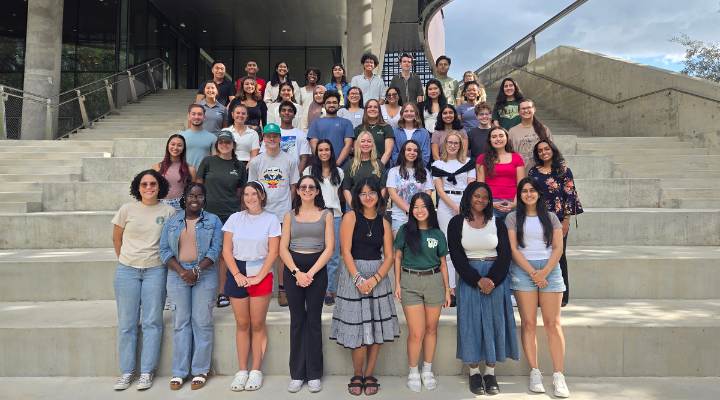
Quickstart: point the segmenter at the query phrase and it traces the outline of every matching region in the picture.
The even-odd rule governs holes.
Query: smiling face
[[[215,84],[210,83],[205,85],[204,94],[205,92],[206,99],[215,99],[216,96],[218,92]]]
[[[369,186],[365,185],[361,190],[359,194],[359,198],[362,204],[365,208],[373,209],[374,210],[377,204],[378,200],[378,193],[372,190]]]
[[[479,187],[473,194],[471,200],[471,209],[478,214],[482,214],[485,208],[489,205],[491,200],[488,191],[483,187]]]
[[[412,67],[412,59],[408,57],[403,57],[401,60],[400,65],[402,70],[406,71],[410,71]]]
[[[264,195],[260,191],[253,187],[247,184],[243,191],[243,202],[245,206],[251,212],[257,212],[262,209],[262,200],[264,199]]]
[[[546,162],[548,162],[552,160],[553,155],[553,151],[549,145],[549,144],[545,142],[542,142],[538,144],[537,149],[538,155],[541,161]]]
[[[191,107],[188,119],[193,126],[198,127],[202,126],[204,122],[205,118],[204,110],[201,106]]]
[[[427,208],[424,202],[424,201],[420,198],[415,201],[412,211],[414,217],[419,221],[426,221],[429,215]]]
[[[371,59],[366,59],[363,64],[363,67],[365,71],[371,71],[376,67],[375,62]]]
[[[386,101],[391,105],[395,106],[398,104],[399,100],[399,94],[396,90],[392,89],[388,91],[386,95]]]
[[[293,107],[285,105],[287,106],[282,106],[280,110],[280,115],[281,123],[286,124],[290,124],[295,117],[295,113],[292,108]]]
[[[463,80],[463,82],[467,82],[474,81],[475,79],[474,74],[470,72],[466,72],[464,75]]]
[[[331,155],[332,157],[330,146],[330,144],[326,143],[322,143],[317,146],[317,156],[322,162],[326,162],[330,161]]]
[[[416,114],[414,109],[410,106],[407,106],[403,111],[402,116],[404,121],[407,123],[413,124],[415,121]]]
[[[537,203],[538,199],[538,193],[534,187],[529,183],[525,183],[521,190],[521,198],[523,202],[527,205],[533,205]]]
[[[478,95],[478,90],[476,85],[470,85],[465,91],[465,96],[466,96],[468,100],[473,100],[477,99]]]
[[[365,155],[369,155],[370,154],[372,150],[374,145],[371,137],[370,134],[366,133],[361,135],[362,136],[358,139],[359,141],[359,146],[361,153]]]
[[[405,158],[409,163],[413,163],[418,157],[419,155],[419,151],[418,146],[417,146],[413,143],[407,143],[405,147]]]
[[[507,137],[504,131],[497,129],[490,132],[490,140],[493,148],[498,149],[504,149],[507,143]]]
[[[452,109],[448,108],[444,108],[446,109],[443,109],[441,117],[444,123],[446,124],[450,124],[450,125],[454,122],[455,118],[455,114]]]
[[[221,139],[217,141],[217,148],[220,154],[227,155],[231,154],[232,151],[234,151],[235,143],[225,139]]]
[[[212,72],[216,80],[220,80],[224,79],[225,71],[226,73],[226,68],[224,64],[218,63],[219,64],[215,64],[212,68]]]
[[[293,93],[294,95],[293,90],[291,86],[283,86],[281,90],[280,91],[280,95],[284,102],[285,101],[292,101]]]
[[[149,174],[145,174],[140,181],[139,190],[143,200],[150,201],[156,201],[159,193],[159,187],[157,179],[153,176]]]
[[[199,212],[204,205],[205,197],[202,190],[199,186],[193,186],[187,193],[185,197],[185,204],[186,210],[195,213]]]
[[[254,61],[251,61],[247,62],[245,70],[248,74],[248,75],[253,76],[257,73],[259,69],[256,62]]]
[[[351,105],[356,106],[360,105],[359,104],[360,98],[360,91],[358,88],[354,88],[350,90],[349,89],[347,97]]]
[[[278,148],[281,140],[281,135],[277,133],[273,132],[269,132],[264,134],[264,142],[266,146],[267,149],[274,149]]]
[[[171,156],[174,157],[179,157],[182,153],[184,149],[185,145],[183,140],[180,138],[172,138],[168,144],[168,148],[167,149]]]
[[[480,123],[482,126],[486,126],[490,124],[492,113],[492,111],[487,109],[483,109],[479,111],[481,112],[477,114],[476,113],[476,118]]]
[[[375,100],[369,100],[365,108],[365,110],[369,118],[373,120],[377,120],[378,117],[380,112],[380,108],[379,103]]]
[[[316,103],[321,104],[323,103],[324,92],[325,93],[327,89],[323,86],[318,86],[314,89],[313,94],[313,99]]]
[[[248,94],[251,95],[256,91],[257,86],[256,82],[252,79],[248,79],[244,81],[243,86],[243,91]]]
[[[280,77],[283,77],[288,74],[289,70],[289,69],[286,63],[280,63],[277,68],[276,71]]]
[[[428,97],[432,99],[437,99],[441,93],[441,89],[438,85],[433,83],[428,86],[427,91]]]
[[[515,86],[513,82],[511,81],[506,81],[503,85],[503,92],[504,92],[506,96],[514,96],[515,90]]]
[[[519,104],[519,112],[522,118],[522,119],[527,120],[532,119],[534,115],[535,111],[535,109],[534,104],[530,101],[524,101]]]
[[[308,202],[314,202],[314,198],[316,197],[317,193],[317,188],[315,184],[313,179],[309,178],[305,178],[298,183],[297,188],[297,193],[303,201]]]
[[[317,73],[313,71],[310,71],[307,75],[307,79],[310,85],[311,84],[315,84],[317,82],[318,76],[317,78]]]
[[[447,153],[452,157],[450,158],[455,158],[460,149],[462,143],[462,139],[459,135],[453,134],[447,134],[445,141],[445,145]]]
[[[237,123],[243,126],[248,117],[247,110],[245,107],[236,107],[233,112],[233,120]]]

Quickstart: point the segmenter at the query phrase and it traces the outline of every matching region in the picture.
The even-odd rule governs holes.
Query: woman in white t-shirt
[[[303,171],[303,175],[309,175],[316,179],[320,184],[321,192],[326,208],[332,209],[334,218],[334,229],[335,233],[334,252],[327,264],[328,283],[324,302],[326,306],[331,306],[335,304],[334,296],[337,288],[340,251],[340,227],[343,215],[340,200],[340,195],[341,185],[344,178],[344,171],[340,168],[336,166],[336,156],[331,141],[327,139],[320,139],[317,144],[316,151],[313,164]]]
[[[240,371],[236,374],[231,386],[232,391],[257,390],[262,386],[263,376],[260,370],[267,339],[265,321],[273,287],[272,266],[278,256],[281,232],[281,224],[275,215],[263,210],[267,200],[264,188],[258,181],[252,181],[245,185],[241,199],[241,211],[231,215],[223,227],[224,236],[223,256],[228,268],[225,286],[225,294],[231,298],[231,303],[237,326],[237,351]],[[252,369],[248,374],[248,356],[251,348],[253,355]],[[250,330],[254,331],[251,342]]]
[[[438,221],[443,232],[447,237],[447,228],[450,221],[454,216],[459,214],[459,205],[466,187],[470,183],[476,180],[475,164],[467,156],[462,136],[455,130],[446,135],[443,145],[440,159],[433,162],[431,170],[438,197]],[[455,270],[449,255],[447,261],[451,292],[451,307],[456,307],[455,289],[456,285]]]
[[[167,269],[159,256],[159,246],[163,228],[168,219],[175,214],[175,208],[158,200],[168,195],[169,183],[159,172],[152,170],[145,170],[136,175],[131,184],[130,193],[137,201],[123,205],[112,220],[113,226],[113,243],[118,260],[118,265],[113,282],[117,305],[119,322],[118,357],[122,374],[115,384],[115,390],[127,389],[135,376],[138,338],[138,321],[142,318],[143,348],[140,364],[140,377],[137,385],[138,389],[149,389],[152,385],[154,371],[158,368],[163,325],[163,311],[166,293]]]
[[[395,87],[389,87],[386,92],[386,103],[381,106],[381,113],[385,122],[389,124],[393,129],[398,127],[398,121],[400,120],[401,116],[400,110],[403,104],[399,94],[400,92],[399,88]]]
[[[412,139],[404,142],[398,155],[396,166],[389,170],[386,185],[388,189],[390,199],[392,200],[392,228],[394,239],[400,227],[408,221],[409,205],[411,199],[416,193],[425,192],[430,196],[434,187],[430,173],[424,166],[418,142]]]
[[[248,117],[248,107],[241,103],[236,103],[231,111],[234,123],[232,126],[225,129],[232,133],[235,140],[236,146],[235,152],[238,160],[243,161],[248,164],[250,160],[259,154],[260,145],[258,133],[244,124]]]
[[[526,177],[519,182],[517,192],[517,211],[507,214],[506,221],[513,259],[510,268],[510,286],[516,298],[521,321],[521,336],[524,352],[531,368],[529,387],[531,391],[541,393],[545,392],[542,382],[542,376],[538,367],[536,332],[537,318],[537,307],[539,303],[548,340],[554,370],[553,379],[555,397],[568,397],[569,393],[563,374],[565,348],[560,319],[562,298],[565,287],[559,264],[563,251],[563,237],[562,226],[556,215],[548,212],[540,183],[533,177]]]

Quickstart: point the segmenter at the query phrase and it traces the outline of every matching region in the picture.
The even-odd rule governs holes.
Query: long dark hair
[[[390,90],[394,90],[397,93],[398,97],[398,106],[402,107],[403,103],[402,97],[400,95],[400,89],[397,87],[388,87],[386,91],[386,104],[387,102],[387,94],[388,94]]]
[[[546,126],[539,121],[533,113],[532,125],[535,132],[541,140],[547,138],[547,130]],[[520,102],[518,102],[519,108],[522,103],[529,102],[534,108],[534,102],[529,99],[524,99]]]
[[[279,60],[275,65],[271,79],[271,86],[276,86],[280,84],[280,77],[278,73],[277,72],[278,67],[282,64],[285,63],[288,70],[288,72],[285,76],[285,82],[292,82],[293,80],[289,72],[289,67],[288,63],[283,60]]]
[[[293,94],[291,97],[291,99],[293,103],[297,103],[296,99],[295,98],[295,90],[293,86],[290,82],[286,80],[285,82],[279,84],[278,91],[278,97],[274,101],[279,103],[283,101],[283,99],[281,95],[282,87],[287,86],[291,88]]]
[[[427,229],[439,229],[439,224],[437,218],[437,214],[431,197],[426,192],[419,192],[412,196],[409,206],[408,221],[403,227],[404,233],[404,240],[412,253],[419,254],[422,250],[422,243],[421,245],[422,235],[419,226],[419,222],[412,212],[417,201],[423,201],[426,207],[428,213],[427,222]]]
[[[564,158],[560,152],[557,147],[553,142],[546,138],[539,141],[535,145],[533,151],[533,159],[536,165],[541,167],[544,163],[539,157],[538,152],[538,148],[541,143],[547,143],[553,153],[552,158],[551,169],[551,173],[556,176],[560,178],[564,178],[565,174],[565,162]]]
[[[495,166],[499,161],[499,157],[496,149],[492,146],[491,137],[492,132],[497,130],[501,130],[505,134],[506,140],[505,151],[509,153],[513,153],[514,151],[512,147],[512,144],[509,138],[509,135],[506,129],[499,126],[493,126],[488,133],[484,150],[483,166],[485,169],[485,173],[495,175]]]
[[[368,186],[371,191],[377,192],[377,202],[375,207],[376,211],[381,210],[385,208],[385,200],[381,193],[381,188],[378,180],[375,176],[371,176],[362,179],[358,181],[352,193],[351,206],[352,209],[362,213],[363,206],[360,200],[359,196],[364,186]]]
[[[183,143],[183,149],[180,155],[180,166],[179,170],[180,176],[180,180],[179,182],[183,184],[187,183],[190,179],[189,167],[186,158],[186,153],[187,147],[185,138],[180,134],[172,134],[168,139],[166,146],[166,150],[165,155],[163,161],[159,164],[159,170],[160,174],[166,177],[166,173],[172,162],[171,157],[169,150],[169,145],[172,139],[176,138],[180,138]]]
[[[453,105],[447,104],[440,107],[437,118],[436,122],[435,131],[445,131],[445,123],[442,117],[443,111],[446,109],[450,109],[453,111],[454,117],[451,130],[460,130],[464,129],[461,121],[458,117],[458,114],[456,109]]]
[[[432,83],[438,86],[440,93],[438,99],[438,103],[441,110],[447,103],[447,99],[444,93],[442,83],[437,79],[431,79],[427,81],[425,88],[425,92],[424,107],[426,112],[432,113],[432,99],[429,97],[428,92],[429,87]]]
[[[350,91],[352,90],[356,90],[358,91],[360,95],[359,104],[358,104],[361,109],[364,109],[364,105],[363,94],[362,90],[358,87],[357,86],[353,86],[348,89],[347,94],[348,94],[345,99],[345,104],[344,108],[349,109],[351,105],[351,103],[349,99],[348,99]]]
[[[489,222],[493,217],[493,200],[492,191],[488,183],[475,181],[469,184],[464,191],[459,207],[460,214],[468,221],[474,221],[474,217],[471,208],[472,199],[476,190],[483,188],[488,192],[489,200],[488,205],[484,208],[482,213],[485,223]]]
[[[342,182],[336,164],[336,158],[332,142],[328,139],[320,139],[317,144],[315,151],[313,164],[310,167],[310,175],[319,182],[323,182],[324,180],[322,172],[323,168],[322,162],[318,156],[318,149],[320,144],[328,144],[330,149],[331,155],[330,159],[328,161],[330,164],[330,171],[329,180],[332,186],[339,186]]]
[[[413,164],[413,172],[414,178],[418,183],[423,184],[427,181],[427,170],[425,168],[419,143],[412,139],[411,139],[404,142],[399,152],[396,163],[399,168],[399,173],[403,180],[409,179],[409,174],[406,167],[406,158],[405,154],[408,143],[413,144],[418,148],[418,155]]]
[[[314,199],[314,205],[320,210],[326,209],[326,207],[322,193],[320,185],[317,179],[310,175],[304,175],[300,177],[296,186],[296,191],[300,190],[299,188],[303,180],[308,179],[312,180],[314,185],[316,186],[317,193]],[[302,200],[299,194],[296,193],[293,199],[292,204],[292,209],[294,210],[294,214],[297,215],[302,204]]]
[[[543,236],[546,248],[552,246],[553,229],[550,214],[546,206],[542,188],[537,179],[533,177],[524,177],[519,183],[517,187],[517,199],[518,199],[516,211],[516,227],[518,247],[525,248],[524,237],[524,225],[526,217],[526,206],[521,197],[522,188],[529,183],[539,196],[536,205],[536,210],[540,223],[543,228]]]
[[[341,85],[343,85],[347,84],[346,72],[345,68],[342,63],[336,63],[331,70],[332,71],[337,67],[338,67],[342,68],[343,72],[343,74],[341,80]],[[333,72],[331,75],[332,75],[330,82],[334,85],[337,84],[336,78],[335,77]]]
[[[514,78],[505,78],[500,85],[500,89],[497,96],[493,112],[497,111],[498,112],[503,109],[507,106],[507,96],[504,92],[504,86],[507,81],[511,81],[514,85],[515,91],[513,95],[514,99],[519,105],[525,98],[517,82]]]
[[[203,207],[201,207],[200,214],[198,222],[202,222],[206,220],[204,209],[207,205],[207,199],[206,188],[203,184],[194,182],[190,182],[184,186],[183,193],[179,201],[179,205],[184,211],[186,208],[186,199],[187,195],[192,188],[197,187],[201,189],[203,196],[206,196],[206,198],[203,202]],[[187,226],[186,224],[186,229],[188,229]]]

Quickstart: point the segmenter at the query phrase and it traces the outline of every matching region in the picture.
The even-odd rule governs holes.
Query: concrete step
[[[644,144],[660,142],[678,142],[679,138],[676,136],[670,136],[666,137],[601,137],[583,138],[578,140],[578,142],[582,142],[583,144],[596,143],[642,143]]]
[[[616,171],[613,173],[613,177],[618,178],[650,178],[673,179],[680,179],[690,177],[697,179],[716,179],[720,178],[720,170],[683,170],[681,171]]]
[[[652,150],[657,149],[684,149],[693,148],[693,143],[689,142],[643,142],[639,143],[635,142],[616,142],[602,143],[578,142],[578,149],[585,150],[614,149],[636,149],[652,153]]]
[[[164,138],[138,138],[134,139],[126,138],[117,138],[114,140],[113,153],[113,157],[164,157],[166,143],[167,145],[167,136]]]
[[[136,124],[132,125],[128,124],[124,125],[99,124],[89,129],[82,129],[77,132],[94,131],[96,130],[101,131],[130,132],[145,132],[150,131],[179,129],[183,127],[182,123],[178,123],[173,126],[164,124]]]
[[[42,202],[42,191],[23,191],[21,192],[0,192],[0,202]]]
[[[186,120],[186,113],[179,112],[169,113],[147,113],[143,114],[136,112],[124,114],[114,115],[110,115],[101,120],[102,122],[125,121],[133,121],[144,120],[153,121],[158,119],[165,120],[175,119],[180,120]]]
[[[83,212],[41,212],[26,214],[0,214],[0,225],[4,233],[11,232],[13,233],[0,235],[0,249],[35,249],[39,248],[56,249],[89,248],[105,248],[112,244],[112,226],[111,221],[116,212],[107,211]]]
[[[112,141],[99,142],[95,141],[77,141],[57,140],[53,141],[43,140],[0,140],[0,147],[10,146],[25,147],[43,146],[66,147],[78,147],[83,146],[92,148],[95,147],[103,147],[112,146]],[[98,151],[93,149],[86,149],[89,151]]]
[[[661,188],[665,189],[666,188],[716,188],[720,187],[720,179],[698,179],[693,177],[693,179],[685,179],[681,178],[673,179],[661,179]]]
[[[54,174],[46,173],[44,174],[0,174],[0,182],[27,182],[31,183],[36,182],[67,182],[80,180],[81,174]]]
[[[111,152],[60,152],[38,153],[29,152],[21,153],[4,152],[0,154],[0,160],[10,160],[15,161],[24,160],[28,160],[28,162],[50,162],[50,160],[60,160],[73,161],[80,160],[84,157],[99,157],[110,156]],[[18,166],[22,164],[14,164]]]
[[[0,146],[0,153],[17,153],[21,152],[26,153],[37,153],[39,154],[53,152],[63,152],[80,153],[85,152],[89,149],[92,152],[110,152],[112,148],[112,144],[108,145],[105,143],[112,143],[107,141],[101,141],[102,145],[94,146],[90,147],[85,145],[74,146],[70,145],[64,145],[60,146],[51,144],[57,142],[51,142],[47,141],[43,145],[31,146]],[[86,141],[87,144],[92,141]],[[72,143],[70,140],[68,143]]]
[[[0,174],[41,174],[46,172],[50,172],[54,174],[79,174],[81,171],[81,166],[71,166],[39,165],[42,161],[32,166],[25,165],[21,166],[0,166]]]
[[[124,204],[136,200],[129,195],[130,180],[121,182],[55,182],[42,184],[42,199],[44,211],[116,211]]]
[[[720,378],[588,378],[565,375],[567,384],[574,400],[596,400],[599,392],[612,393],[614,400],[656,399],[659,392],[668,398],[680,400],[715,400],[720,389]],[[42,377],[38,378],[0,378],[0,382],[10,399],[65,400],[77,400],[77,393],[83,393],[89,398],[103,398],[115,383],[115,377]],[[444,376],[433,367],[438,384],[437,392],[442,393],[444,400],[454,400],[476,398],[469,392],[466,373],[456,376]],[[526,400],[529,395],[526,376],[506,376],[502,363],[497,366],[496,374],[503,400]],[[286,388],[291,378],[287,373],[283,376],[264,376],[263,387],[259,392],[243,392],[243,398],[258,400],[265,398],[279,399],[289,397]],[[381,385],[380,396],[397,399],[408,399],[412,396],[406,387],[407,377],[380,376],[376,374]],[[347,395],[348,376],[337,376],[327,375],[322,378],[322,392],[312,397],[336,399]],[[208,398],[228,398],[228,387],[235,377],[212,375],[201,392]],[[157,376],[152,391],[153,395],[163,399],[177,397],[179,393],[168,388],[170,376]],[[122,396],[128,399],[148,398],[147,392],[135,390],[136,379],[130,388]],[[552,370],[544,371],[544,386],[549,393],[552,389]],[[430,399],[433,392],[425,391],[416,398]],[[306,384],[301,393],[305,393],[308,389]]]
[[[638,208],[651,208],[658,207],[660,199],[660,179],[574,179],[579,198],[583,207],[597,208],[610,207],[625,208],[629,207]]]
[[[14,202],[0,202],[0,213],[6,214],[9,213],[15,214],[16,213],[23,213],[38,212],[42,211],[42,202],[32,202],[16,201]]]
[[[79,139],[90,140],[94,138],[103,139],[112,139],[123,138],[127,139],[144,138],[164,138],[167,142],[167,138],[172,134],[181,132],[180,128],[175,130],[164,130],[134,131],[97,130],[99,131],[89,130],[84,130],[81,132],[74,134],[72,136]]]
[[[674,198],[670,199],[660,199],[660,207],[674,208],[697,209],[715,210],[720,209],[720,201],[716,198],[711,199],[707,198]]]
[[[715,163],[711,162],[703,162],[699,160],[695,162],[688,162],[684,163],[680,162],[639,163],[621,163],[615,162],[615,171],[674,171],[697,170],[701,170],[716,171],[720,170],[720,162]]]
[[[0,167],[7,167],[11,166],[18,167],[22,167],[37,166],[41,165],[46,168],[51,167],[81,167],[82,163],[82,158],[70,159],[39,159],[12,159],[0,158]]]
[[[87,158],[83,159],[82,174],[82,181],[88,182],[125,181],[129,183],[139,171],[151,168],[155,164],[163,160],[162,158],[154,157],[113,157],[109,158]]]
[[[41,192],[42,188],[41,183],[37,182],[4,182],[2,185],[3,190],[11,192],[25,192],[32,191]]]
[[[137,120],[102,120],[97,122],[94,126],[103,127],[130,127],[147,128],[148,126],[155,127],[172,127],[183,124],[188,119],[175,118],[171,119],[163,118],[158,118],[154,120],[145,120],[141,123]]]
[[[720,300],[593,300],[576,300],[563,309],[563,331],[566,343],[565,373],[570,376],[700,376],[717,377],[720,373],[720,359],[708,355],[720,353],[720,344],[716,339],[720,333]],[[24,302],[0,303],[0,338],[3,343],[3,356],[0,360],[0,376],[117,376],[117,312],[115,300],[34,303]],[[267,318],[268,344],[263,362],[263,373],[269,375],[288,374],[289,311],[271,303]],[[213,364],[215,374],[232,376],[237,370],[235,339],[236,324],[230,308],[213,310],[214,334]],[[457,375],[463,371],[463,365],[454,357],[457,338],[455,308],[443,309],[438,330],[438,345],[433,364],[437,375]],[[383,346],[375,371],[377,375],[403,376],[407,374],[406,357],[407,328],[400,304],[396,303],[402,336]],[[332,307],[323,307],[323,352],[326,375],[352,375],[350,352],[327,338],[331,322]],[[172,313],[165,310],[163,337],[158,375],[170,377],[172,360]],[[527,362],[502,363],[503,375],[522,375],[527,373]],[[546,345],[542,345],[539,352],[540,370],[552,370]],[[538,343],[546,343],[542,321],[539,317]],[[516,323],[521,323],[516,310]],[[603,349],[595,353],[587,349]]]
[[[716,163],[720,163],[720,155],[663,155],[659,156],[649,155],[623,156],[617,155],[613,157],[615,163],[691,163],[695,162]]]
[[[720,269],[716,267],[720,259],[720,248],[703,246],[568,246],[567,253],[569,266],[570,292],[571,302],[580,299],[662,299],[688,300],[720,299],[717,288],[720,284]],[[5,277],[0,283],[0,302],[25,301],[110,300],[114,299],[113,278],[117,265],[117,258],[113,248],[0,250],[0,274]],[[624,276],[620,282],[613,278],[619,275]],[[27,287],[35,287],[34,291],[28,291]],[[51,270],[62,273],[50,274]],[[45,276],[41,281],[36,276]]]
[[[710,199],[720,199],[720,188],[665,188],[661,190],[661,198],[687,198]]]
[[[640,150],[638,149],[625,148],[613,149],[584,149],[578,148],[577,153],[579,155],[585,154],[586,155],[604,155],[627,156],[636,156],[645,154],[660,155],[708,155],[710,151],[706,148],[679,148],[675,149],[671,148],[663,149],[656,149],[658,148]]]

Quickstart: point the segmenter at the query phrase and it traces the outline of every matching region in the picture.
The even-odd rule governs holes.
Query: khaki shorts
[[[442,306],[445,302],[445,290],[443,276],[441,272],[428,275],[418,275],[401,271],[400,283],[401,289],[401,302],[402,306],[410,306],[423,304],[427,307],[435,307]]]

